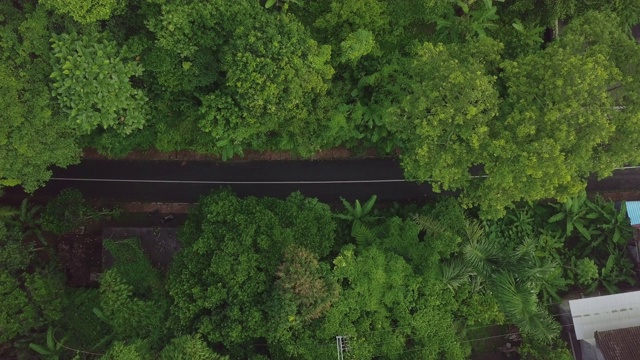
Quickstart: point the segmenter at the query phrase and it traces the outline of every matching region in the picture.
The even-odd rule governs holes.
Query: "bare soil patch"
[[[188,151],[162,152],[155,150],[149,150],[145,151],[133,151],[121,160],[145,160],[149,161],[158,160],[185,161],[222,161],[221,156],[210,154],[205,154]],[[354,159],[383,157],[374,149],[369,149],[358,153],[343,147],[337,147],[319,151],[306,160],[323,160]],[[268,151],[260,152],[248,150],[244,152],[244,156],[236,156],[225,161],[235,162],[254,161],[274,161],[295,160],[302,158],[290,152],[280,151]],[[109,157],[98,153],[95,149],[88,148],[83,151],[83,159],[110,159]]]

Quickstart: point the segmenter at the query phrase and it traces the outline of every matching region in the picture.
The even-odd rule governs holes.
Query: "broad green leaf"
[[[563,219],[565,219],[566,215],[564,212],[562,212],[555,215],[548,219],[549,224],[550,223],[554,223],[559,221]]]
[[[576,228],[587,240],[591,240],[591,234],[584,226],[581,222],[577,221],[573,223],[574,224]]]
[[[52,352],[48,349],[40,345],[32,343],[30,343],[29,346],[31,349],[37,352],[42,355],[48,356],[53,355],[53,352]]]

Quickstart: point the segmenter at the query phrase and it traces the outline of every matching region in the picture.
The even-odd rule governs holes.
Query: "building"
[[[640,291],[572,300],[569,303],[575,336],[579,343],[580,352],[583,360],[640,360]]]

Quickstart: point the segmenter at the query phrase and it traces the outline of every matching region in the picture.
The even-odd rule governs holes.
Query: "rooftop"
[[[595,336],[596,344],[601,351],[605,360],[635,360],[640,359],[640,326],[633,327],[604,331],[596,331]]]

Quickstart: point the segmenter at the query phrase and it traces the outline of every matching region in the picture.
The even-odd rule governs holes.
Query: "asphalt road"
[[[118,161],[88,160],[66,169],[56,169],[52,179],[45,188],[38,191],[36,195],[47,195],[55,194],[65,187],[79,188],[85,196],[103,198],[116,201],[195,202],[203,195],[222,186],[229,186],[240,196],[262,196],[285,197],[294,191],[300,191],[307,196],[316,197],[322,201],[335,201],[342,197],[352,200],[357,199],[365,200],[375,193],[381,201],[403,201],[432,199],[439,195],[432,193],[430,185],[406,182],[397,159],[366,159],[360,160],[326,161],[260,161],[225,163],[202,161],[190,162],[168,161]]]
[[[118,201],[163,202],[196,202],[199,197],[222,186],[229,186],[240,196],[262,196],[285,197],[297,189],[307,196],[316,197],[322,201],[335,201],[342,197],[352,200],[357,199],[365,200],[375,193],[381,201],[416,201],[433,199],[440,195],[433,193],[430,185],[405,181],[398,161],[394,159],[367,159],[363,160],[321,161],[262,161],[223,163],[206,161],[185,162],[173,161],[122,161],[88,160],[65,169],[55,169],[52,180],[35,195],[49,196],[56,194],[63,188],[72,187],[80,189],[86,197]],[[588,191],[619,191],[640,190],[640,168],[615,170],[614,176],[600,181],[593,179],[589,182]]]

